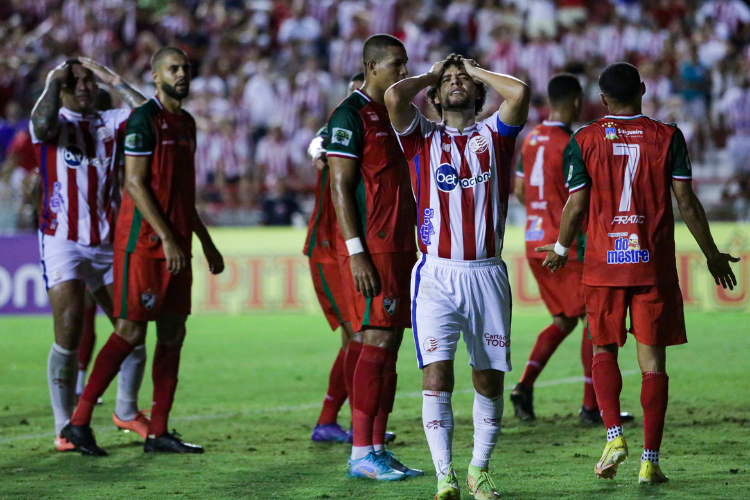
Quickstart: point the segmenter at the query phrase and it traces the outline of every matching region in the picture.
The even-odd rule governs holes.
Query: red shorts
[[[161,313],[171,313],[183,315],[189,315],[191,311],[191,299],[192,271],[190,265],[177,275],[169,274],[165,259],[156,259],[115,249],[114,264],[114,313],[115,317],[136,321],[156,321]]]
[[[332,330],[336,330],[342,324],[349,321],[349,306],[347,305],[346,294],[344,291],[340,269],[338,263],[322,263],[309,260],[310,269],[315,290],[318,300],[329,323]]]
[[[542,268],[543,259],[528,259],[529,266],[538,284],[541,297],[552,316],[580,317],[585,314],[585,302],[583,288],[581,281],[583,272],[583,262],[576,260],[569,260],[565,266],[553,273],[547,268]]]
[[[678,284],[665,285],[629,287],[602,287],[584,286],[589,334],[594,344],[600,346],[615,343],[621,347],[625,344],[628,331],[632,333],[639,343],[657,347],[683,344],[687,342],[681,292]],[[626,329],[626,316],[630,309],[630,330]]]
[[[372,261],[379,275],[381,286],[381,291],[377,296],[370,299],[366,299],[356,291],[350,265],[350,256],[339,256],[339,262],[344,289],[348,297],[349,312],[352,326],[354,332],[359,332],[366,326],[389,328],[411,328],[411,300],[410,293],[411,271],[417,260],[416,252],[403,253],[389,253],[371,254]]]

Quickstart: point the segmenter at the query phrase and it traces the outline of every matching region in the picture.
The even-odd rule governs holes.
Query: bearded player
[[[374,35],[365,42],[363,49],[365,81],[361,89],[354,92],[336,108],[329,119],[327,156],[330,166],[332,199],[338,222],[336,244],[344,289],[349,297],[349,314],[353,332],[361,333],[362,347],[357,359],[347,357],[346,365],[355,366],[351,391],[353,444],[348,471],[350,476],[390,481],[423,475],[422,471],[406,467],[385,449],[386,425],[394,403],[396,388],[396,362],[404,328],[411,326],[408,288],[410,270],[416,259],[414,204],[410,191],[407,164],[389,121],[383,95],[389,87],[407,76],[405,47],[398,39],[389,35]]]
[[[527,118],[530,98],[529,86],[515,78],[481,69],[472,61],[451,53],[445,61],[435,64],[429,73],[397,83],[385,95],[390,117],[410,166],[413,191],[417,204],[419,243],[422,256],[412,273],[412,322],[419,366],[423,374],[423,425],[438,478],[436,500],[460,500],[459,482],[452,462],[453,416],[451,398],[454,388],[454,359],[461,332],[469,354],[474,390],[474,450],[467,477],[468,492],[476,499],[501,498],[489,471],[490,458],[499,436],[503,410],[504,373],[510,371],[511,293],[506,266],[501,257],[513,168],[511,164],[516,138]],[[490,86],[505,99],[499,110],[480,123],[475,119],[485,103],[487,90]],[[441,124],[427,120],[411,102],[427,86],[427,98],[442,118]]]
[[[145,98],[108,68],[85,58],[67,60],[49,72],[44,91],[32,111],[30,130],[42,181],[42,205],[40,210],[39,233],[41,264],[53,315],[55,340],[48,358],[48,382],[55,423],[55,445],[58,451],[72,450],[75,446],[60,436],[61,430],[73,413],[76,393],[78,350],[84,328],[86,286],[114,325],[112,300],[114,222],[119,204],[117,157],[121,153],[123,125],[131,112],[125,108],[99,112],[94,105],[99,90],[97,79],[118,93],[123,101],[134,107],[144,102]],[[142,342],[137,344],[123,367],[113,419],[118,427],[133,430],[144,436],[149,421],[137,408],[137,398],[145,364],[145,349]]]
[[[563,154],[572,134],[571,126],[579,117],[583,100],[583,90],[577,78],[569,74],[559,74],[548,82],[549,118],[534,128],[525,139],[517,171],[514,191],[517,197],[526,206],[527,222],[525,235],[527,260],[539,288],[542,299],[553,318],[553,322],[540,333],[532,350],[521,379],[510,395],[516,417],[522,420],[535,420],[533,405],[533,389],[535,381],[556,349],[575,328],[579,319],[585,320],[585,308],[582,283],[584,239],[582,232],[578,232],[571,251],[573,256],[564,269],[552,275],[542,267],[544,256],[534,251],[536,247],[554,242],[559,231],[560,215],[568,197],[563,168]],[[581,357],[584,374],[584,394],[580,417],[584,423],[602,423],[591,376],[593,347],[584,321],[581,348]],[[623,421],[633,421],[633,416],[624,412],[621,417]]]
[[[666,347],[687,343],[682,302],[676,268],[673,214],[671,196],[673,192],[683,219],[706,257],[709,271],[718,285],[732,289],[737,283],[729,263],[740,260],[717,250],[702,205],[692,190],[690,161],[683,133],[675,126],[642,115],[642,97],[646,90],[635,67],[626,63],[615,63],[604,69],[599,78],[601,100],[610,113],[578,130],[571,139],[565,153],[565,164],[570,166],[568,181],[570,196],[563,210],[557,242],[537,249],[547,254],[543,265],[554,272],[565,266],[577,232],[587,212],[589,217],[583,279],[589,333],[594,344],[593,381],[597,399],[607,431],[607,444],[594,472],[598,478],[613,478],[629,453],[621,426],[619,398],[623,383],[618,363],[618,349],[625,344],[629,331],[636,339],[638,360],[642,373],[641,403],[643,408],[644,447],[638,482],[662,483],[668,480],[660,468],[659,457],[668,398],[668,377],[666,371]],[[630,314],[630,329],[626,329],[626,316]]]
[[[182,102],[189,94],[190,68],[187,55],[175,47],[165,47],[154,54],[151,63],[157,95],[135,110],[127,122],[125,145],[126,163],[125,190],[115,238],[115,315],[118,319],[115,332],[101,350],[71,421],[61,433],[85,455],[105,456],[106,452],[97,446],[90,423],[95,403],[113,379],[119,367],[135,346],[144,342],[149,321],[155,321],[157,338],[152,370],[154,390],[151,420],[143,449],[148,452],[203,453],[203,447],[183,442],[177,433],[168,433],[168,418],[176,391],[180,354],[186,331],[185,322],[191,310],[192,273],[190,263],[193,232],[200,239],[211,273],[223,272],[224,264],[197,212],[195,205],[195,122],[191,115],[182,109]]]

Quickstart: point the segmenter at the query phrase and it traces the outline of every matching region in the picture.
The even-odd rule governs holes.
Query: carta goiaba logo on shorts
[[[647,263],[650,259],[650,254],[648,250],[643,250],[640,248],[639,239],[637,234],[632,234],[627,238],[617,238],[615,241],[615,250],[607,251],[607,264],[628,264]]]
[[[444,192],[448,192],[452,191],[457,187],[468,188],[488,181],[491,177],[491,171],[480,173],[474,176],[467,178],[460,178],[457,171],[451,164],[443,163],[438,168],[435,173],[435,178],[438,189]]]

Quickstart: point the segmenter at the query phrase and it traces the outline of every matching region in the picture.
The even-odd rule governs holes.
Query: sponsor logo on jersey
[[[625,232],[619,232],[617,233],[608,233],[608,237],[627,237],[629,233]]]
[[[607,251],[607,264],[630,264],[647,263],[650,259],[650,254],[648,250],[642,250],[639,243],[639,239],[637,234],[632,234],[627,238],[623,237],[615,240],[615,250]]]
[[[547,208],[547,201],[532,201],[531,204],[531,209],[536,210],[546,210]]]
[[[531,216],[528,221],[530,221],[529,226],[525,233],[525,241],[539,241],[543,240],[544,236],[544,230],[542,229],[543,219],[542,217]]]
[[[618,139],[617,131],[615,127],[615,123],[611,122],[608,122],[603,124],[603,126],[605,130],[605,138],[611,140]]]
[[[510,347],[511,342],[510,337],[505,335],[485,333],[484,338],[487,346],[498,347]]]
[[[145,309],[150,310],[155,306],[156,296],[155,292],[149,290],[141,294],[141,303]]]
[[[550,136],[541,136],[537,134],[533,134],[531,138],[529,144],[531,146],[535,146],[540,142],[545,142],[550,140]]]
[[[353,136],[353,132],[349,130],[341,128],[335,127],[332,130],[332,134],[331,143],[334,144],[338,143],[344,146],[348,146]]]
[[[61,193],[62,185],[60,182],[55,182],[53,185],[53,193],[49,200],[49,204],[50,210],[54,213],[58,213],[63,211],[64,200]]]
[[[474,137],[470,140],[468,145],[469,149],[472,153],[479,154],[483,153],[487,151],[489,147],[489,141],[483,136],[479,135]]]
[[[621,224],[640,224],[644,222],[646,216],[636,215],[631,215],[629,216],[615,216],[612,222],[612,225]]]
[[[82,164],[84,157],[83,151],[79,147],[75,145],[70,144],[64,149],[63,157],[69,168],[77,168]]]
[[[376,135],[376,137],[386,137],[390,134],[387,132],[377,132]]]
[[[142,147],[143,142],[140,135],[136,133],[132,133],[127,135],[124,143],[126,148],[133,149]]]
[[[379,119],[378,115],[374,112],[367,112],[368,114],[369,119],[372,121],[379,121]]]
[[[423,347],[426,352],[433,352],[437,349],[439,345],[437,339],[433,337],[427,337],[423,342]]]
[[[644,131],[639,129],[631,130],[621,129],[617,129],[617,133],[623,136],[643,136],[644,132]]]
[[[435,213],[433,208],[426,208],[424,211],[424,216],[422,225],[420,226],[419,233],[422,243],[428,246],[431,245],[431,238],[435,233],[434,227],[432,222],[432,218],[434,217]]]
[[[445,192],[450,192],[460,185],[463,188],[469,188],[479,184],[487,182],[491,177],[490,171],[467,178],[459,178],[458,173],[451,164],[445,163],[439,166],[435,174],[435,178],[438,189]]]
[[[390,316],[394,315],[397,309],[397,305],[398,301],[397,298],[391,296],[383,298],[383,305],[385,310]]]
[[[441,147],[443,151],[448,152],[452,149],[451,148],[450,144],[442,143]]]

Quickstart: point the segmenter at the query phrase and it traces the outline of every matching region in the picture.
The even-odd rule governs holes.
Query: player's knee
[[[423,390],[432,391],[452,392],[454,387],[454,379],[453,364],[448,361],[439,361],[428,365],[423,368]]]
[[[489,370],[473,370],[473,379],[475,390],[481,395],[492,399],[500,396],[503,394],[504,382],[504,372],[497,370],[487,369]]]
[[[144,344],[147,330],[147,323],[118,319],[116,324],[115,331],[116,334],[131,345],[135,346]]]
[[[553,317],[553,323],[566,335],[572,332],[575,328],[578,322],[578,317],[569,317],[562,315]]]

